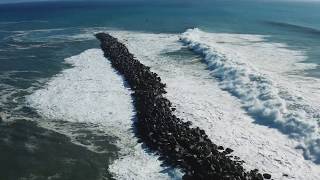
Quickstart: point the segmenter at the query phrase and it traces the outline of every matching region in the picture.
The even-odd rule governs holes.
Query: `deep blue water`
[[[142,2],[52,2],[5,4],[0,4],[0,97],[0,111],[4,112],[14,119],[34,118],[38,115],[25,105],[24,97],[43,85],[46,80],[69,66],[61,62],[66,58],[79,53],[87,49],[98,47],[98,42],[94,40],[80,40],[67,38],[73,35],[81,34],[89,28],[105,27],[115,29],[161,33],[183,33],[187,28],[198,27],[205,31],[229,33],[260,34],[269,36],[270,41],[286,43],[292,48],[305,51],[308,57],[307,61],[313,63],[320,64],[320,3],[312,2],[299,2],[212,1],[180,1],[172,2],[168,1]],[[35,165],[29,169],[23,166],[14,173],[0,174],[0,179],[8,177],[17,178],[14,174],[23,175],[32,172],[40,172],[45,174],[45,170],[38,171],[43,158],[38,157],[39,164]],[[80,149],[74,148],[69,144],[71,151],[77,151],[75,159],[81,159],[81,156],[93,156],[98,159],[100,155],[92,154]],[[1,125],[0,129],[11,129],[13,134],[19,130],[19,124]],[[320,77],[320,68],[307,71],[307,76]],[[101,162],[95,161],[95,168],[86,174],[101,172]],[[117,151],[114,146],[108,144],[102,146],[113,152]],[[9,147],[18,149],[23,156],[29,156],[17,147]],[[0,154],[8,152],[8,149],[0,148]],[[58,151],[53,151],[58,157],[65,157]],[[72,174],[65,173],[66,177],[79,177]],[[62,166],[58,163],[53,163],[52,167]],[[83,167],[76,167],[85,169],[87,164],[83,163]],[[35,131],[42,132],[31,125]],[[19,159],[15,159],[17,164],[21,163]],[[15,153],[7,156],[16,157]],[[39,147],[48,148],[46,144]],[[12,167],[16,166],[14,161]],[[0,133],[1,137],[6,136]],[[72,166],[67,168],[76,168]]]

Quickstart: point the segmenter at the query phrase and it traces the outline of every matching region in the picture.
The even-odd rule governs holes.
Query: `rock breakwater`
[[[256,180],[271,179],[271,175],[266,173],[262,175],[257,169],[247,172],[242,165],[243,161],[229,154],[234,151],[229,148],[224,148],[215,144],[209,139],[204,130],[197,127],[193,128],[190,121],[184,122],[173,114],[174,109],[169,100],[164,97],[166,85],[161,82],[161,78],[155,73],[150,71],[150,67],[148,67],[139,62],[128,50],[124,44],[120,43],[117,39],[106,33],[97,33],[96,38],[100,40],[102,49],[105,56],[110,60],[112,65],[124,78],[133,91],[134,105],[137,113],[137,119],[134,123],[136,130],[136,134],[140,141],[144,143],[151,150],[159,154],[160,158],[164,163],[180,169],[185,173],[182,179],[189,179],[206,180],[210,179],[225,180]]]

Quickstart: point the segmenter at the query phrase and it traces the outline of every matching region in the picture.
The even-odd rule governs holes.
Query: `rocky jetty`
[[[173,114],[174,109],[171,105],[170,101],[163,96],[166,92],[165,88],[165,84],[161,82],[161,78],[155,73],[150,71],[150,68],[140,63],[128,50],[124,44],[120,43],[117,39],[106,33],[97,33],[96,38],[100,40],[102,49],[105,56],[110,60],[112,65],[124,78],[133,92],[134,103],[137,114],[137,119],[134,123],[136,130],[136,134],[140,141],[146,144],[146,146],[159,155],[161,160],[166,164],[180,169],[185,173],[183,179],[188,179],[207,180],[211,179],[216,180],[257,180],[270,179],[272,175],[259,173],[257,169],[247,172],[242,165],[243,161],[229,154],[234,151],[229,148],[224,148],[215,144],[209,139],[204,130],[197,127],[193,128],[190,121],[186,122],[181,120]]]

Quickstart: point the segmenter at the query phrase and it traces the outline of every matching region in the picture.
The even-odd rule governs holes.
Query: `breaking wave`
[[[299,149],[303,149],[305,158],[310,159],[316,163],[320,163],[320,149],[319,120],[320,116],[317,109],[308,103],[308,97],[296,95],[294,91],[289,89],[295,89],[294,82],[288,83],[288,79],[280,79],[284,73],[294,67],[299,70],[310,67],[299,62],[303,59],[302,55],[295,51],[284,49],[285,45],[281,44],[263,43],[265,40],[263,36],[251,35],[236,35],[207,33],[197,29],[190,29],[181,35],[181,41],[187,45],[193,51],[202,55],[211,72],[212,76],[220,80],[220,87],[235,96],[238,97],[249,114],[254,117],[257,123],[276,128],[282,132],[296,139],[300,142]],[[268,57],[265,59],[260,57]],[[292,85],[289,87],[285,86]]]

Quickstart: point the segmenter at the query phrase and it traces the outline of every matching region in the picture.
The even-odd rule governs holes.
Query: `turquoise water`
[[[48,79],[70,66],[64,63],[65,58],[78,54],[87,49],[99,47],[97,40],[78,38],[76,36],[94,29],[104,28],[157,33],[183,33],[186,29],[197,27],[208,32],[251,34],[267,35],[269,40],[273,42],[279,42],[288,44],[290,48],[304,51],[307,56],[306,62],[320,64],[320,3],[314,2],[282,2],[230,1],[178,1],[174,2],[164,1],[162,2],[55,2],[4,4],[0,5],[0,110],[8,115],[8,121],[27,119],[41,119],[34,110],[26,105],[24,97],[41,88]],[[53,133],[51,137],[62,138],[69,148],[70,152],[77,154],[74,162],[82,162],[81,167],[75,164],[65,167],[71,170],[67,172],[62,172],[62,176],[67,178],[78,177],[81,170],[92,166],[92,169],[88,174],[93,176],[84,178],[98,179],[104,176],[110,178],[110,174],[105,175],[105,168],[100,161],[101,154],[74,147],[72,143]],[[36,157],[38,164],[25,168],[25,165],[13,172],[9,171],[5,174],[0,174],[0,179],[26,177],[31,173],[47,176],[49,172],[40,168],[48,159],[43,156]],[[83,125],[79,124],[70,124],[74,129],[77,138],[86,143],[92,143],[109,152],[103,157],[108,157],[103,161],[112,161],[116,156],[117,148],[111,143],[101,144],[97,141],[84,138],[86,136],[90,137],[90,132],[82,132]],[[29,157],[29,152],[14,143],[26,140],[14,139],[11,145],[6,144],[7,135],[3,133],[1,137],[1,142],[0,154],[4,154],[13,149],[17,149],[16,153],[20,153],[21,157]],[[38,134],[43,134],[45,130],[23,121],[23,124],[5,124],[0,126],[0,131],[5,130],[10,134],[20,133],[19,126],[34,129]],[[301,73],[307,76],[320,78],[320,68],[315,68]],[[53,148],[57,148],[56,151],[51,152],[62,159],[71,157],[58,151],[60,145],[52,144]],[[81,156],[94,157],[92,164],[81,161]],[[21,164],[21,159],[14,158],[11,167],[15,167]],[[47,144],[41,144],[37,144],[43,150],[48,149]],[[52,162],[52,169],[62,165],[57,162]],[[95,139],[107,138],[103,135],[95,135]],[[17,154],[11,153],[7,157],[15,157]],[[115,140],[111,137],[106,137],[112,142]],[[52,126],[62,126],[58,122]],[[4,162],[5,160],[1,157],[0,162]],[[1,169],[6,167],[1,164]]]

